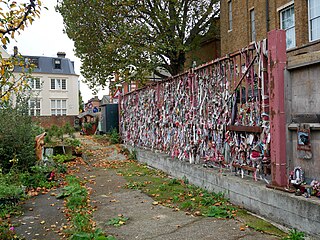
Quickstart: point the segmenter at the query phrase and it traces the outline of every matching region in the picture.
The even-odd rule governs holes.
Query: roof
[[[0,48],[0,53],[2,58],[7,59],[5,58],[10,58],[10,54],[7,54],[9,53],[5,50],[7,49],[4,49],[1,45]]]
[[[101,113],[97,112],[96,113],[92,112],[89,112],[88,111],[80,113],[77,117],[79,118],[83,118],[85,116],[90,116],[95,117],[99,115]]]
[[[60,57],[56,57],[36,56],[22,56],[25,58],[25,62],[32,61],[33,63],[37,62],[37,64],[35,64],[39,67],[34,68],[33,73],[43,73],[56,74],[73,75],[77,75],[74,70],[74,62],[67,58]],[[55,66],[54,61],[59,59],[61,63],[61,67],[62,68],[58,69],[54,67]],[[20,72],[22,71],[21,67],[15,67],[14,72]]]

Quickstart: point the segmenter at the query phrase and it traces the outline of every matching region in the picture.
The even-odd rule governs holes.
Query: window
[[[40,99],[33,99],[29,100],[29,115],[34,116],[40,116],[41,107],[39,106],[41,106],[40,103]]]
[[[51,90],[66,90],[66,79],[51,79]]]
[[[61,69],[61,59],[54,59],[54,69]]]
[[[29,57],[24,59],[26,68],[27,67],[31,67],[30,66],[34,68],[39,68],[39,58],[33,57]]]
[[[292,48],[296,46],[295,37],[295,22],[294,11],[294,7],[293,5],[287,8],[286,8],[280,12],[280,21],[281,25],[280,27],[286,31],[286,43],[287,49]]]
[[[66,100],[58,99],[53,99],[55,100],[51,100],[51,115],[61,116],[62,115],[66,115],[67,111],[66,104]]]
[[[229,24],[229,31],[233,30],[232,29],[232,3],[230,0],[228,3],[228,14],[229,20],[228,18]]]
[[[254,42],[256,41],[256,36],[255,21],[255,14],[254,10],[252,10],[250,11],[250,15],[251,31],[251,41]]]
[[[309,37],[310,41],[314,41],[320,39],[320,1],[318,0],[309,0],[309,7],[308,5],[309,13]]]
[[[27,81],[29,81],[29,85],[32,90],[40,90],[41,88],[41,83],[40,78],[31,78]]]

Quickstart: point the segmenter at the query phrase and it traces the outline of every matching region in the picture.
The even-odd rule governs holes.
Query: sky
[[[16,35],[16,39],[11,41],[7,48],[8,54],[13,54],[13,47],[17,45],[19,54],[33,56],[44,56],[53,57],[57,56],[57,52],[66,52],[66,57],[75,62],[75,70],[76,74],[80,75],[80,70],[81,62],[79,58],[75,57],[73,49],[74,49],[74,43],[63,31],[63,18],[59,13],[55,12],[54,8],[57,2],[56,0],[42,0],[43,6],[47,6],[48,10],[42,8],[40,18],[36,19],[33,24],[28,26],[20,35]],[[80,84],[80,90],[84,103],[94,96],[89,88],[81,81]],[[106,90],[98,92],[99,99],[101,99],[103,95],[107,94]],[[84,78],[81,75],[80,80]],[[19,2],[26,2],[24,1],[16,1]]]

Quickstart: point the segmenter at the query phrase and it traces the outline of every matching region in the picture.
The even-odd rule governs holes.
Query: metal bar
[[[286,63],[286,36],[284,30],[273,30],[268,33],[268,52],[269,56],[268,63],[268,68],[270,87],[270,118],[271,148],[271,158],[272,180],[272,184],[278,186],[287,186],[286,165],[286,124],[284,100],[285,97],[284,92],[284,71]]]

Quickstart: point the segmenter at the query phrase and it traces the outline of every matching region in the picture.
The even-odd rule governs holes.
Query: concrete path
[[[115,171],[109,169],[99,168],[91,168],[89,175],[94,176],[95,181],[90,187],[94,190],[91,196],[91,199],[97,207],[97,211],[94,214],[94,219],[97,223],[97,226],[101,228],[118,239],[128,240],[133,239],[145,240],[149,239],[156,240],[184,240],[205,239],[203,240],[216,239],[234,240],[239,239],[277,239],[277,237],[261,233],[248,228],[243,231],[239,230],[245,225],[237,220],[221,220],[213,218],[197,217],[191,216],[182,211],[173,211],[172,209],[159,205],[153,205],[154,200],[146,195],[136,190],[122,188],[126,182],[124,178],[117,175]],[[96,165],[103,165],[103,162],[110,159],[120,161],[125,159],[123,155],[116,152],[114,146],[104,147],[101,146],[102,152],[89,156],[87,160],[90,166]],[[125,225],[120,227],[108,226],[107,221],[119,215],[129,218]],[[85,139],[86,149],[97,149],[98,144]]]
[[[243,240],[268,239],[279,239],[276,237],[261,233],[249,228],[243,228],[244,224],[236,220],[221,220],[213,218],[200,217],[196,217],[189,215],[182,211],[175,211],[160,205],[153,205],[153,199],[136,190],[122,188],[126,184],[126,180],[121,176],[117,175],[115,170],[109,169],[105,169],[103,166],[106,161],[115,160],[122,161],[126,159],[124,155],[120,154],[118,146],[104,146],[86,137],[82,137],[81,140],[86,149],[84,159],[87,165],[78,166],[79,170],[76,174],[82,178],[89,180],[87,186],[92,188],[90,197],[92,205],[96,207],[96,211],[93,214],[94,220],[101,229],[114,236],[119,240],[129,240],[134,239],[145,240],[149,239],[156,240],[189,240],[199,239],[207,240],[211,239],[228,240],[245,239]],[[24,206],[25,211],[24,215],[14,220],[16,223],[20,223],[20,227],[16,227],[16,231],[27,239],[45,239],[50,240],[63,239],[61,231],[67,222],[64,218],[63,213],[63,200],[57,200],[54,196],[59,189],[29,200]],[[107,221],[119,215],[129,218],[125,225],[118,227],[107,225]]]

